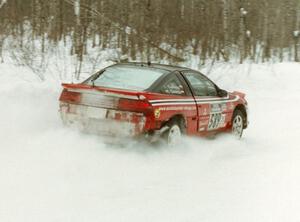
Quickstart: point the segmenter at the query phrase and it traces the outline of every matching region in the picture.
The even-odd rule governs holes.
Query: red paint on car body
[[[247,104],[244,93],[238,92],[228,93],[227,97],[211,96],[203,96],[199,97],[191,95],[187,96],[172,95],[157,93],[146,91],[140,91],[117,89],[103,87],[99,87],[85,84],[61,84],[64,88],[60,97],[61,110],[62,116],[65,116],[69,122],[76,121],[80,118],[89,123],[94,120],[99,120],[99,128],[103,127],[104,132],[110,125],[110,121],[118,122],[124,124],[124,128],[130,127],[130,136],[134,136],[144,134],[148,134],[160,129],[167,122],[172,118],[176,116],[180,116],[184,119],[187,135],[192,135],[203,136],[220,131],[228,130],[231,126],[231,121],[234,110],[240,105],[247,109]],[[83,115],[85,108],[91,117]],[[67,118],[70,113],[78,116],[70,116],[71,121]],[[91,110],[85,107],[95,107]],[[74,105],[70,110],[70,104]],[[101,115],[97,116],[98,110]]]

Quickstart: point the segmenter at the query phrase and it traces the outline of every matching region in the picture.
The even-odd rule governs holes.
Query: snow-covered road
[[[158,148],[130,146],[125,148],[105,146],[98,137],[81,134],[62,126],[57,112],[58,108],[59,83],[40,83],[24,76],[21,69],[0,65],[0,191],[0,222],[81,222],[160,221],[164,222],[189,221],[265,222],[299,221],[300,213],[300,64],[283,63],[274,65],[237,65],[216,66],[209,76],[221,86],[231,90],[235,89],[246,92],[251,112],[250,125],[240,142],[227,135],[220,135],[213,139],[185,139],[186,147],[168,148]]]

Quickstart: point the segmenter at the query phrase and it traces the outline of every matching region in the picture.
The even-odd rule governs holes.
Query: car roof
[[[121,66],[123,65],[135,67],[144,67],[158,69],[167,71],[171,72],[176,71],[191,70],[191,69],[184,67],[179,66],[169,65],[154,63],[143,63],[133,62],[130,62],[126,63],[119,63],[112,66]]]

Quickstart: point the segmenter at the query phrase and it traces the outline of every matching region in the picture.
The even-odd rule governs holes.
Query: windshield
[[[97,74],[88,79],[85,83],[93,86],[93,80],[95,86],[114,88],[132,90],[144,90],[148,88],[161,76],[166,72],[163,70],[144,67],[120,66],[113,66],[106,68],[97,78]]]

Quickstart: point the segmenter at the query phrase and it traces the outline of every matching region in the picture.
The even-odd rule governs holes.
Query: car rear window
[[[123,89],[130,90],[135,90],[139,91],[144,90],[150,87],[159,77],[163,75],[167,71],[152,68],[144,67],[119,66],[113,66],[105,69],[101,75],[96,79],[92,77],[88,79],[85,83],[91,85],[92,85],[94,80],[94,86]]]

